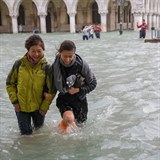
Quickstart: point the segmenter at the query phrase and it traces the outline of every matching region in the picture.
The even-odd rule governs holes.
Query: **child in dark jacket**
[[[88,65],[79,55],[74,52],[76,52],[76,48],[75,44],[71,41],[69,40],[65,40],[65,41],[61,43],[60,47],[54,63],[53,62],[52,68],[54,76],[53,83],[56,87],[59,92],[56,102],[56,104],[61,114],[62,120],[59,126],[62,131],[67,133],[67,129],[72,128],[76,126],[80,126],[82,124],[87,120],[88,106],[86,95],[95,89],[97,84],[96,78],[92,71],[90,69]]]

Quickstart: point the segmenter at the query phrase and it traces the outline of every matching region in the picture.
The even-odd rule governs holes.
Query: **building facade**
[[[0,0],[0,33],[7,33],[30,32],[36,30],[42,33],[55,32],[69,32],[74,33],[80,30],[84,25],[97,24],[101,24],[102,29],[103,33],[120,29],[119,28],[121,22],[124,30],[125,29],[137,30],[137,23],[141,23],[144,18],[151,30],[151,27],[160,28],[160,0]]]

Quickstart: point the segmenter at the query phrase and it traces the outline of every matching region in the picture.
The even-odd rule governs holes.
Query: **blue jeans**
[[[88,36],[87,35],[83,35],[83,40],[88,40]]]
[[[32,119],[35,130],[36,129],[40,128],[43,124],[44,122],[44,118],[46,118],[42,116],[39,112],[39,110],[32,112],[29,113],[25,112],[16,112],[16,114],[18,122],[19,128],[22,136],[23,135],[28,135],[32,134],[32,130],[31,119]]]
[[[99,38],[100,40],[100,32],[96,31],[95,32],[96,38]]]

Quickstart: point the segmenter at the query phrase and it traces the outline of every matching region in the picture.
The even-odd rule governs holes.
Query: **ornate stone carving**
[[[144,11],[143,0],[134,0],[132,3],[132,13],[136,12],[143,13]]]
[[[105,10],[99,10],[99,14],[106,15],[108,12]]]
[[[76,14],[76,12],[69,12],[68,15],[72,17],[74,17]]]

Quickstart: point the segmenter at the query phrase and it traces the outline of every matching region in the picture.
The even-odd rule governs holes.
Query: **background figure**
[[[145,38],[146,36],[146,29],[148,29],[148,25],[146,23],[144,18],[141,25],[138,25],[138,21],[137,24],[137,28],[141,28],[139,34],[140,39],[141,38]]]
[[[119,26],[120,29],[119,30],[120,35],[124,34],[123,33],[123,25],[122,21],[120,21]]]
[[[23,31],[23,27],[21,23],[18,27],[19,27],[19,32],[22,33]]]
[[[88,28],[87,26],[82,26],[83,39],[84,40],[88,40],[89,39],[89,35]]]
[[[47,62],[44,56],[44,52],[45,48],[44,43],[40,36],[38,35],[32,35],[26,40],[25,45],[26,50],[27,48],[27,53],[20,59],[15,61],[15,62],[7,78],[6,83],[6,87],[10,100],[14,107],[16,114],[20,131],[22,135],[28,135],[32,134],[32,130],[31,119],[33,120],[33,124],[35,129],[39,128],[43,125],[44,121],[45,115],[46,114],[53,99],[54,95],[49,94],[50,90],[50,83],[48,75],[47,64]]]
[[[75,45],[72,41],[68,40],[67,40],[63,42],[62,42],[59,49],[58,48],[58,53],[54,62],[52,66],[54,80],[53,80],[57,89],[60,93],[58,95],[56,102],[56,104],[61,114],[62,120],[59,126],[60,130],[61,128],[64,133],[66,133],[68,128],[74,128],[75,126],[79,126],[81,125],[87,120],[88,106],[86,95],[88,93],[95,89],[97,82],[95,77],[93,73],[90,69],[87,63],[77,54],[75,54],[76,50],[76,46]]]
[[[94,24],[94,30],[96,38],[99,38],[100,40],[100,33],[102,30],[100,25],[96,24],[95,26]]]
[[[92,40],[94,37],[93,32],[94,34],[93,26],[91,25],[89,26],[84,26],[82,27],[83,39],[84,41],[86,39],[87,40],[91,38]]]
[[[94,38],[94,32],[93,25],[90,25],[89,28],[89,38],[92,39]]]
[[[40,33],[39,29],[35,28],[32,30],[33,35],[34,34],[36,34]]]

